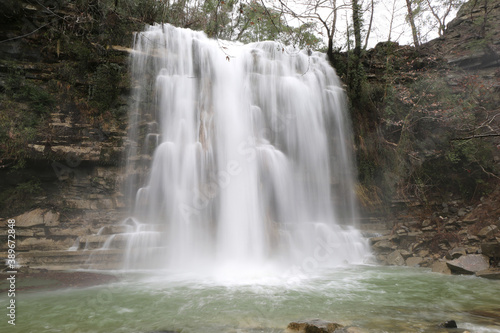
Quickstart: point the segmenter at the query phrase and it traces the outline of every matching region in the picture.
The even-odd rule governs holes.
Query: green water
[[[442,332],[435,326],[441,322],[452,319],[456,320],[460,328],[475,332],[500,332],[500,322],[496,319],[475,315],[474,311],[500,312],[500,282],[464,276],[446,276],[419,269],[363,266],[357,266],[326,271],[312,277],[288,284],[272,277],[260,278],[246,282],[217,282],[211,279],[192,279],[188,277],[155,275],[144,273],[122,273],[120,282],[91,288],[50,291],[27,291],[16,294],[17,314],[15,327],[8,325],[5,315],[0,325],[0,332],[148,332],[158,330],[178,330],[184,332],[281,332],[291,321],[318,318],[363,328],[370,332]],[[1,295],[0,305],[4,309],[7,304],[6,295]]]

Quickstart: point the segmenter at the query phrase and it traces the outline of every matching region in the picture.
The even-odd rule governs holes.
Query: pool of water
[[[291,321],[317,318],[359,327],[371,332],[441,332],[437,324],[454,318],[460,328],[475,332],[500,332],[500,322],[489,314],[500,313],[500,282],[466,276],[446,276],[419,269],[370,266],[350,266],[327,270],[300,279],[286,280],[271,276],[251,277],[245,280],[239,280],[192,277],[165,272],[119,272],[120,282],[88,288],[44,291],[24,291],[17,294],[16,332],[148,332],[162,330],[175,330],[185,332],[282,332]],[[7,302],[2,294],[1,307],[5,309]],[[5,318],[0,327],[8,327]]]

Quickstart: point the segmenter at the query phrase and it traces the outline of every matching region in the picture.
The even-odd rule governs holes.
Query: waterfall
[[[173,269],[183,271],[211,271],[215,270],[247,272],[269,267],[285,270],[294,265],[326,267],[361,262],[367,251],[367,244],[355,228],[356,210],[353,192],[353,164],[351,160],[351,134],[346,113],[345,96],[337,76],[322,54],[292,51],[275,42],[265,42],[243,45],[208,39],[203,33],[164,25],[154,25],[135,35],[131,64],[133,93],[133,105],[130,115],[127,173],[129,192],[134,195],[132,216],[122,223],[133,226],[134,231],[128,234],[124,266],[128,269]]]

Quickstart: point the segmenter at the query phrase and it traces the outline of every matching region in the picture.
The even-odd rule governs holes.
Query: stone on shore
[[[451,274],[451,271],[446,262],[447,261],[437,261],[432,264],[432,272],[444,274]]]
[[[496,280],[500,280],[500,269],[497,269],[491,268],[489,269],[488,269],[476,272],[476,276],[489,279]]]
[[[406,262],[405,261],[399,250],[395,250],[397,251],[394,251],[388,255],[386,260],[388,265],[399,266],[404,266]]]
[[[416,267],[420,266],[423,262],[424,261],[422,257],[409,257],[406,261],[406,265],[409,267]]]
[[[453,274],[466,274],[471,275],[477,272],[485,270],[489,268],[489,258],[483,255],[477,254],[472,254],[468,255],[462,256],[460,258],[447,262],[447,264]]]

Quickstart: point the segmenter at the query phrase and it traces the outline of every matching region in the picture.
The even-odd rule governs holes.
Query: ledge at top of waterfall
[[[356,218],[356,208],[353,190],[353,174],[351,134],[346,113],[344,94],[334,70],[320,53],[288,52],[280,43],[264,42],[246,45],[225,43],[209,39],[202,33],[165,25],[154,25],[135,35],[131,64],[133,92],[133,106],[130,112],[127,175],[136,175],[146,168],[148,176],[145,182],[129,181],[129,191],[136,193],[132,215],[124,224],[129,224],[134,232],[127,233],[125,269],[177,269],[181,271],[217,272],[223,275],[276,271],[285,272],[298,266],[301,273],[309,273],[319,268],[361,262],[368,251],[366,242],[352,225]]]

